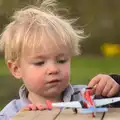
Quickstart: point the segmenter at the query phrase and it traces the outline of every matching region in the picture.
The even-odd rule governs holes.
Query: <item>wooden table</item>
[[[79,114],[81,113],[75,114],[72,109],[66,109],[62,111],[61,111],[58,109],[54,109],[50,111],[46,110],[47,111],[24,111],[17,114],[12,120],[116,120],[120,120],[120,108],[110,108],[108,112],[106,112],[104,118],[102,119],[103,113],[97,113],[95,118],[93,118],[91,114]]]

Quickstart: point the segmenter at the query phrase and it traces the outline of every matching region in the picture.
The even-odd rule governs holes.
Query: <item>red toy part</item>
[[[91,97],[92,93],[92,90],[86,90],[84,94],[84,96],[86,99],[90,104],[91,105],[93,106],[94,104],[94,102]]]
[[[53,109],[52,108],[52,102],[50,100],[46,100],[46,104],[49,110]]]
[[[95,106],[94,101],[93,102],[91,95],[92,97],[93,93],[92,90],[86,90],[84,94],[85,99],[89,102],[91,106]],[[92,116],[95,117],[94,113],[92,113]],[[87,105],[87,107],[88,107],[88,106]]]

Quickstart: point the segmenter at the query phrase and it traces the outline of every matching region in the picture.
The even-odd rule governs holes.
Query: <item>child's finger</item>
[[[96,90],[97,85],[96,84],[93,88],[92,86],[92,91],[94,95]]]
[[[96,88],[95,93],[97,95],[101,95],[103,90],[105,87],[107,83],[107,81],[105,81],[102,80],[97,84]]]
[[[120,88],[119,87],[119,85],[115,84],[117,85],[112,86],[112,87],[108,94],[107,93],[107,97],[109,97],[113,96],[118,93],[118,92]]]
[[[43,108],[41,104],[40,104],[36,106],[37,108],[37,110],[42,110],[42,108]]]
[[[36,106],[38,110],[45,110],[49,108],[45,105],[39,104]]]
[[[107,97],[110,97],[114,95],[115,89],[113,86],[107,95]]]
[[[100,75],[97,75],[97,76],[91,79],[88,85],[88,87],[92,87],[99,83],[100,79],[101,81]]]
[[[112,83],[108,82],[107,83],[105,86],[105,87],[102,92],[102,96],[107,96],[110,91],[112,87]]]
[[[29,104],[28,107],[30,110],[37,110],[36,106],[32,104]]]

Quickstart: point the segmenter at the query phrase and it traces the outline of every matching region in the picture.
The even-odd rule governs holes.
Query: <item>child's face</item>
[[[70,58],[68,55],[61,51],[60,53],[51,53],[37,54],[30,54],[30,52],[22,57],[20,61],[20,71],[21,77],[23,80],[25,84],[29,91],[45,97],[51,97],[55,96],[60,95],[61,92],[67,87],[69,83],[70,69]]]

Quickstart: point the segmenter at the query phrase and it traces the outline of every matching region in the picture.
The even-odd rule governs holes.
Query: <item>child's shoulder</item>
[[[2,119],[7,118],[8,118],[15,115],[19,110],[20,106],[20,100],[18,99],[19,100],[15,99],[13,100],[5,106],[2,110],[1,112],[0,110],[0,118],[4,118]]]

